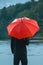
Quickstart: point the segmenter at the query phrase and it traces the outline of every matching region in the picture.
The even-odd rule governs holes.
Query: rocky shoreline
[[[43,40],[30,40],[30,42],[40,42],[38,43],[43,42]]]
[[[37,43],[37,42],[41,43],[42,42],[43,44],[43,38],[42,40],[40,39],[36,39],[38,40],[34,39],[36,40],[32,39],[28,41],[32,43]],[[0,41],[4,41],[11,42],[11,40],[9,39],[5,39],[7,40],[0,40]]]

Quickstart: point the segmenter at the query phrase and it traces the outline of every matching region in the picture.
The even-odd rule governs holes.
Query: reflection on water
[[[34,44],[30,44],[29,47],[26,49],[30,52],[28,52],[28,55],[32,56],[31,55],[37,56],[37,55],[39,56],[39,55],[43,55],[43,44],[42,43],[39,44],[38,42],[37,44],[34,43]],[[37,44],[38,44],[38,45]]]
[[[27,55],[28,61],[28,65],[43,65],[43,44],[42,43],[38,44],[40,43],[34,44],[36,43],[32,44],[30,43],[28,47],[27,45]],[[0,65],[13,65],[13,56],[11,52],[10,46],[9,42],[10,44],[10,41],[0,41]]]

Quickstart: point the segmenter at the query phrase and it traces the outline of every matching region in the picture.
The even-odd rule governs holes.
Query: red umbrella
[[[16,19],[7,26],[8,34],[8,35],[16,38],[21,39],[29,37],[29,38],[35,35],[35,34],[39,29],[39,27],[37,21],[36,21],[32,19],[26,18],[28,17],[24,17],[22,18],[18,18]]]

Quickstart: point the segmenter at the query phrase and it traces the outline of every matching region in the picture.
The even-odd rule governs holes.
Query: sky
[[[20,3],[24,3],[32,0],[0,0],[0,9],[4,8],[2,7],[7,7],[11,5],[14,5]],[[38,0],[36,0],[36,1],[37,1]]]

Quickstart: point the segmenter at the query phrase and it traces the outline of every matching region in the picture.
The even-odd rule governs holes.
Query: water
[[[37,43],[32,44],[30,43],[28,47],[27,45],[27,55],[28,61],[28,65],[43,65],[43,44],[41,43],[39,43],[35,44]],[[10,46],[10,42],[8,41],[0,41],[0,65],[13,65],[13,54],[11,52]],[[21,63],[19,64],[21,65]]]

